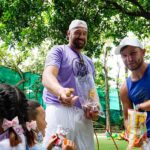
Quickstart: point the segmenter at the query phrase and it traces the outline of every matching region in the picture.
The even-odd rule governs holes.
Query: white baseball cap
[[[119,45],[115,50],[115,54],[117,55],[120,54],[120,51],[123,47],[128,46],[133,46],[138,47],[142,49],[143,49],[143,45],[141,43],[138,39],[131,37],[133,38],[129,37],[124,37],[126,38],[122,39]]]
[[[72,28],[82,27],[87,29],[87,25],[85,21],[76,19],[74,20],[73,20],[69,26],[69,30],[74,29]]]

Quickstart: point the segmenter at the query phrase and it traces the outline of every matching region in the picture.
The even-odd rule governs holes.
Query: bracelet
[[[138,105],[135,105],[135,110],[139,110],[140,108],[140,104],[136,104]]]

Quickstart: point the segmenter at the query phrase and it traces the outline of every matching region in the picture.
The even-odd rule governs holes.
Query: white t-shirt
[[[11,147],[10,144],[9,139],[5,139],[1,141],[0,142],[0,150],[26,150],[26,146],[25,137],[24,135],[20,135],[22,142],[23,143],[17,144],[19,145],[15,147]]]

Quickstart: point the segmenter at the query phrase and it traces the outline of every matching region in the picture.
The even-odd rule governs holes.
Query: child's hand
[[[75,143],[67,139],[64,139],[63,142],[62,146],[62,150],[76,150],[76,147]]]
[[[143,144],[143,139],[141,138],[139,139],[135,139],[134,143],[134,147],[141,147]]]
[[[58,138],[58,136],[56,134],[50,137],[50,139],[49,146],[48,144],[47,150],[52,150],[53,146],[54,148],[55,143]]]

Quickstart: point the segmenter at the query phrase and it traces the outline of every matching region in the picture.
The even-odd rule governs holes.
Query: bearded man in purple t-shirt
[[[70,25],[67,34],[69,41],[68,45],[62,45],[54,46],[50,51],[47,56],[45,63],[45,68],[43,73],[43,77],[42,81],[45,88],[43,92],[43,98],[46,104],[46,122],[47,120],[46,134],[44,140],[44,145],[47,146],[51,135],[57,132],[58,127],[66,131],[67,136],[70,140],[74,141],[77,146],[77,150],[94,150],[93,127],[92,120],[96,119],[98,115],[97,113],[93,114],[85,113],[82,108],[82,102],[87,91],[86,88],[92,84],[88,81],[92,81],[91,78],[93,79],[94,75],[94,67],[93,63],[90,58],[80,52],[84,47],[87,41],[87,37],[88,29],[86,22],[81,20],[73,20]],[[56,146],[55,149],[62,149],[60,148]]]

